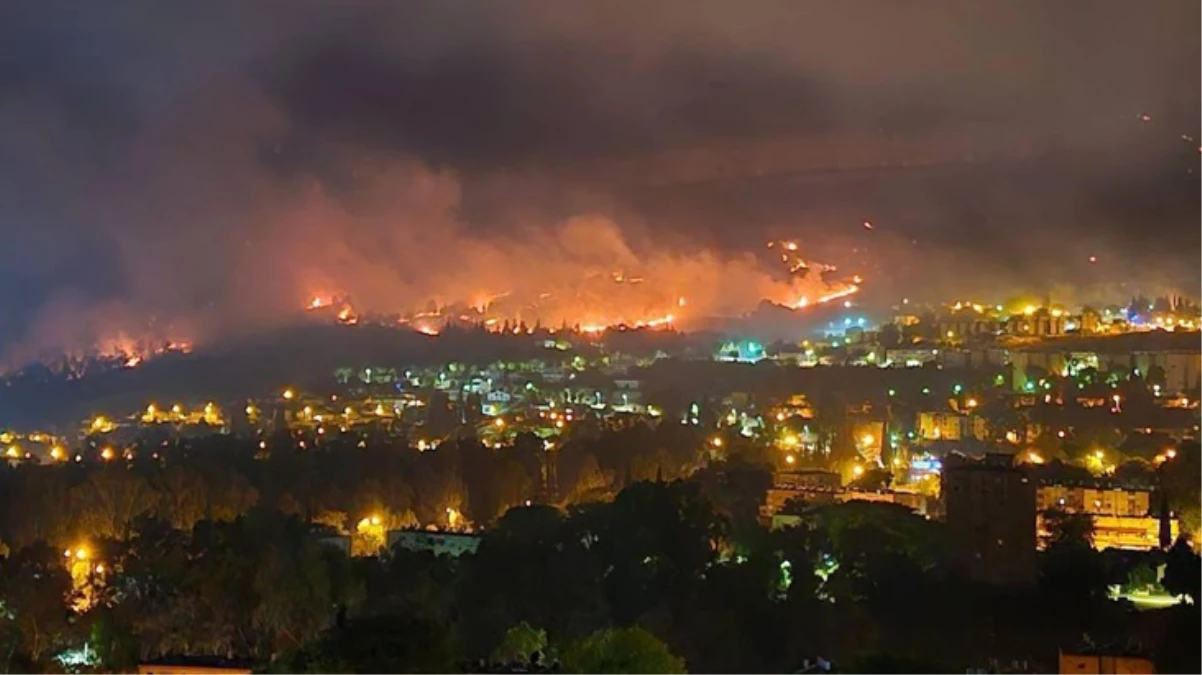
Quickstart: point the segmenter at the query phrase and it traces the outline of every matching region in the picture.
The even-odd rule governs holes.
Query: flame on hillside
[[[516,288],[478,290],[456,300],[428,299],[423,310],[406,309],[403,305],[366,314],[378,322],[402,326],[427,335],[438,335],[446,325],[478,326],[493,332],[532,333],[537,325],[552,330],[567,329],[594,335],[615,329],[688,329],[690,325],[709,317],[745,313],[764,300],[796,311],[846,298],[859,292],[863,279],[857,275],[846,279],[835,279],[838,267],[802,258],[798,241],[768,242],[768,248],[781,252],[776,265],[784,270],[773,274],[769,265],[739,257],[725,259],[706,253],[691,259],[686,256],[669,259],[669,263],[644,269],[626,268],[604,271],[582,267],[578,280],[567,280],[559,289],[525,293]],[[345,325],[358,324],[361,314],[345,294],[323,292],[312,296],[305,307],[308,311],[328,316]],[[723,287],[723,276],[732,272],[729,283],[749,284],[746,288]],[[746,298],[741,305],[726,302],[726,296]]]

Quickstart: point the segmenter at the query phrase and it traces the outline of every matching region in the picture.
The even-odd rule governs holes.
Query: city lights
[[[1195,664],[1201,507],[1196,484],[1202,429],[1202,302],[1195,278],[1199,137],[1193,74],[1195,3],[982,3],[954,12],[777,3],[640,10],[425,3],[411,10],[317,2],[275,17],[258,8],[74,14],[28,0],[0,31],[14,56],[5,61],[5,290],[0,374],[1,626],[8,669],[53,672],[276,670],[547,672],[854,672],[896,669],[1162,672]]]

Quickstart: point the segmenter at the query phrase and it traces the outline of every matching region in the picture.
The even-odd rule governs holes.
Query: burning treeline
[[[100,345],[162,343],[141,337],[171,326],[170,341],[204,345],[241,332],[288,323],[304,310],[313,317],[328,309],[332,319],[347,325],[373,319],[433,335],[452,323],[478,324],[497,331],[508,322],[600,332],[618,326],[689,330],[708,318],[745,315],[765,301],[796,310],[845,297],[859,290],[860,278],[803,258],[804,247],[797,242],[776,242],[755,251],[720,251],[710,247],[666,244],[603,215],[577,216],[558,221],[519,220],[505,213],[494,222],[468,223],[460,216],[463,182],[451,172],[433,170],[416,162],[390,162],[357,175],[353,187],[336,192],[311,176],[286,181],[249,170],[240,174],[254,188],[251,203],[204,205],[193,211],[168,214],[189,221],[204,217],[243,224],[211,228],[212,237],[181,249],[169,233],[150,230],[120,244],[139,260],[154,260],[150,268],[129,264],[127,297],[100,306],[73,306],[40,317],[29,330],[30,342],[8,353],[9,368],[57,353],[100,353]],[[131,364],[153,355],[155,349],[136,349],[126,355]],[[522,203],[520,185],[510,201]]]
[[[434,335],[450,324],[478,325],[496,331],[521,325],[567,328],[585,333],[599,333],[612,328],[671,328],[687,330],[707,319],[745,314],[764,301],[797,310],[838,300],[859,292],[861,277],[839,278],[836,266],[805,260],[796,241],[768,242],[768,259],[749,253],[724,256],[711,251],[635,253],[612,222],[601,218],[574,219],[531,244],[506,246],[503,256],[488,252],[487,264],[506,259],[505,269],[465,270],[465,276],[442,293],[414,301],[401,299],[394,306],[363,305],[344,287],[316,292],[307,299],[305,310],[353,326],[365,317]],[[467,249],[481,245],[474,241]],[[780,251],[779,263],[773,258]]]

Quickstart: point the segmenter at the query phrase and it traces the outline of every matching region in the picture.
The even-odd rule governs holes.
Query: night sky
[[[421,305],[430,296],[468,292],[463,281],[530,273],[517,287],[555,286],[570,267],[616,263],[654,268],[669,259],[716,260],[716,275],[729,273],[723,258],[761,250],[768,237],[797,237],[817,257],[866,274],[865,303],[886,304],[897,297],[1030,291],[1082,299],[1137,290],[1199,292],[1199,3],[1184,2],[478,2],[30,2],[0,2],[0,344],[10,360],[49,345],[72,345],[106,331],[168,326],[210,337],[276,320],[314,292],[341,291],[372,308]],[[556,253],[569,263],[541,274],[530,263]]]

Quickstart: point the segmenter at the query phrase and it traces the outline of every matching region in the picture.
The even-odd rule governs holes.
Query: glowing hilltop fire
[[[842,289],[827,294],[818,298],[813,304],[824,304],[837,299],[846,297],[855,294],[860,290],[858,285],[853,283]],[[803,297],[793,304],[793,308],[798,309],[807,307],[811,304],[808,298]]]
[[[808,295],[793,296],[797,299],[779,303],[794,309],[802,309],[815,305],[820,305],[853,295],[859,291],[863,280],[860,276],[856,275],[848,281],[829,281],[822,276],[837,272],[837,266],[807,260],[798,255],[800,247],[796,241],[768,242],[768,248],[778,248],[782,251],[780,261],[787,266],[789,273],[797,278],[805,279],[816,271],[826,288],[825,292],[813,298]]]
[[[317,248],[305,245],[284,270],[280,282],[285,301],[269,290],[253,308],[220,306],[159,317],[148,311],[123,304],[45,314],[22,343],[9,349],[4,363],[14,369],[39,360],[74,377],[96,368],[139,368],[161,354],[190,351],[192,345],[179,337],[211,339],[242,327],[292,321],[298,306],[315,320],[348,326],[366,323],[396,326],[434,337],[457,325],[513,334],[570,330],[599,335],[611,330],[696,330],[754,315],[764,304],[797,312],[836,301],[846,302],[863,287],[863,280],[810,258],[802,241],[776,241],[759,251],[723,251],[705,248],[668,249],[631,243],[622,228],[607,218],[589,216],[525,230],[519,238],[464,232],[453,219],[438,221],[443,227],[413,226],[401,217],[397,246],[384,241],[366,257],[351,242],[335,239],[329,247],[332,255],[313,254]],[[328,206],[313,215],[313,232],[295,241],[326,240],[331,231],[315,224],[352,217]],[[415,199],[422,204],[441,179],[434,176]],[[414,205],[402,202],[400,212]]]
[[[123,368],[135,368],[156,357],[171,353],[182,354],[190,353],[192,349],[191,343],[186,341],[169,341],[147,345],[144,341],[135,341],[123,337],[108,345],[102,345],[98,357],[121,360]]]
[[[121,331],[114,335],[100,339],[89,348],[65,350],[58,354],[46,353],[32,360],[44,364],[54,371],[64,373],[70,378],[81,376],[95,368],[104,369],[116,368],[129,369],[137,368],[158,357],[170,354],[186,354],[192,351],[192,342],[180,340],[133,339]],[[11,366],[14,370],[23,364],[18,361]],[[9,372],[5,367],[0,366],[0,373]]]
[[[742,315],[764,301],[795,310],[828,303],[859,293],[863,279],[858,276],[835,280],[836,266],[801,258],[798,241],[769,242],[768,247],[780,251],[779,262],[785,272],[773,274],[754,260],[725,261],[709,254],[695,261],[675,259],[661,265],[650,265],[646,270],[621,268],[604,272],[582,266],[577,280],[566,280],[555,290],[506,289],[477,291],[460,300],[429,300],[423,310],[392,309],[392,319],[379,312],[367,315],[427,335],[436,336],[448,325],[476,326],[492,332],[532,333],[538,326],[551,330],[568,329],[594,335],[615,329],[672,329],[715,316]],[[330,312],[335,321],[347,325],[357,325],[362,315],[343,293],[314,295],[305,307],[310,311]],[[728,297],[744,298],[732,307]]]
[[[91,372],[139,368],[158,356],[190,352],[198,331],[194,318],[152,312],[121,301],[105,301],[87,306],[69,301],[51,301],[25,328],[25,335],[21,340],[4,345],[0,352],[0,375],[18,374],[28,366],[36,364],[68,379],[75,379]]]

